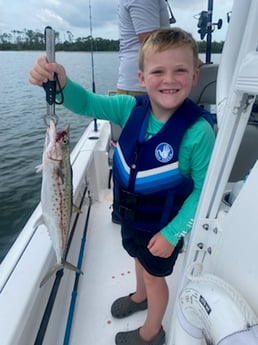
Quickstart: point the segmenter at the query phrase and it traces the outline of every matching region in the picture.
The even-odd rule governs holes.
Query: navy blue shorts
[[[147,272],[154,276],[160,277],[164,277],[169,275],[173,272],[173,268],[179,253],[183,246],[183,238],[179,241],[174,250],[171,256],[167,258],[162,258],[157,256],[153,256],[148,249],[147,246],[150,240],[154,234],[149,232],[142,231],[131,228],[126,225],[122,224],[121,229],[122,238],[122,242],[123,246],[130,256],[137,258],[141,264]]]

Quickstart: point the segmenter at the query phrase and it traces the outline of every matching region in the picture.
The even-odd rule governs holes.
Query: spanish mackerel
[[[46,132],[42,163],[37,169],[37,172],[42,171],[41,203],[42,211],[42,217],[37,221],[36,225],[45,224],[48,230],[55,252],[57,260],[57,264],[46,274],[40,285],[41,286],[47,281],[52,274],[63,268],[67,268],[82,273],[78,268],[65,260],[65,255],[69,234],[70,222],[73,208],[72,199],[72,170],[70,162],[69,137],[69,128],[68,124],[63,130],[57,131],[55,124],[51,119],[50,124]]]

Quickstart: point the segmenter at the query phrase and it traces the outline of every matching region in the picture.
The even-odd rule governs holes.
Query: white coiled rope
[[[201,274],[197,276],[193,276],[189,274],[188,277],[190,281],[180,293],[177,304],[177,319],[175,327],[175,345],[183,345],[187,344],[196,345],[209,344],[207,345],[230,344],[238,345],[235,334],[241,332],[246,332],[248,338],[247,345],[258,345],[258,332],[256,328],[251,336],[249,330],[258,324],[258,318],[252,309],[243,297],[230,285],[223,280],[213,275],[207,274]],[[230,341],[230,335],[234,335],[234,340]],[[226,342],[223,344],[224,338]]]

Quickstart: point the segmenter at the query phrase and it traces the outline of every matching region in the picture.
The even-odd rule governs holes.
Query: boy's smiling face
[[[153,113],[161,122],[166,122],[167,120],[188,96],[191,90],[192,86],[196,85],[198,80],[199,70],[194,65],[193,52],[189,46],[183,46],[181,47],[171,48],[162,52],[147,52],[144,59],[144,71],[139,71],[138,75],[140,86],[145,87],[150,98]]]

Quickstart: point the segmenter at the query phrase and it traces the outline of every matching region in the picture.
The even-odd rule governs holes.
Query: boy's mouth
[[[168,89],[164,90],[160,90],[161,93],[168,94],[174,94],[178,92],[180,90],[176,89]]]

